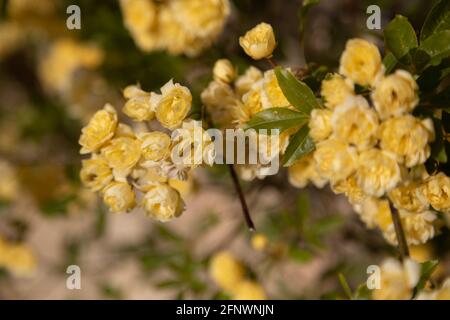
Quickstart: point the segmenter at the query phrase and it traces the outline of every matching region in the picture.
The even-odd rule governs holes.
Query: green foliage
[[[314,143],[309,135],[309,127],[305,124],[300,130],[291,137],[289,144],[283,157],[282,162],[284,166],[290,166],[297,160],[313,151],[315,147]]]
[[[422,27],[420,36],[420,40],[423,41],[434,34],[438,33],[438,32],[446,30],[450,30],[450,2],[447,0],[440,0],[430,11],[427,16],[425,21]]]
[[[256,114],[246,125],[247,129],[251,128],[256,130],[259,129],[279,129],[281,132],[290,128],[303,125],[307,122],[308,118],[304,113],[294,111],[287,108],[271,108],[262,111]]]
[[[427,282],[430,278],[439,263],[440,262],[436,260],[433,260],[422,263],[421,264],[420,279],[414,290],[415,293],[417,293],[424,288]]]
[[[422,50],[427,54],[428,58],[428,65],[435,66],[441,63],[442,59],[450,56],[450,30],[444,30],[446,31],[441,31],[432,35],[422,42],[420,48]]]
[[[385,42],[387,47],[397,60],[410,64],[412,61],[411,50],[418,48],[418,43],[415,32],[408,19],[398,14],[386,27],[384,31]]]

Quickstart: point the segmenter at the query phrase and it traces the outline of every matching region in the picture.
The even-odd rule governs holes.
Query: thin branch
[[[233,181],[234,186],[239,197],[243,213],[248,229],[253,232],[255,229],[254,224],[251,218],[249,211],[244,194],[240,185],[239,180],[234,167],[232,164],[228,164],[228,168]]]
[[[390,208],[391,214],[393,221],[397,240],[398,244],[399,252],[400,256],[400,260],[403,261],[404,259],[409,257],[409,250],[404,232],[398,210],[392,205],[391,201],[389,201]]]

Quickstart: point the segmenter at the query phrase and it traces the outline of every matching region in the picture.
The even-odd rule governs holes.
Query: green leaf
[[[304,83],[298,80],[289,70],[278,67],[275,70],[278,83],[284,95],[289,102],[296,108],[302,112],[306,114],[310,114],[313,109],[320,107],[312,90]]]
[[[426,18],[422,28],[420,36],[420,40],[423,41],[432,35],[438,32],[450,29],[450,1],[446,0],[441,0],[431,9]]]
[[[296,132],[291,138],[289,144],[283,157],[283,161],[282,162],[284,166],[291,166],[295,161],[308,154],[315,148],[314,143],[309,136],[309,127],[305,124],[301,129]]]
[[[438,266],[439,262],[438,260],[433,260],[422,263],[421,264],[421,269],[420,278],[418,283],[415,288],[415,293],[419,292],[421,290],[425,287],[426,283],[429,279],[436,268]]]
[[[397,15],[386,27],[384,31],[384,36],[386,45],[396,58],[407,64],[411,64],[412,60],[410,53],[411,50],[418,47],[418,43],[416,35],[414,29],[405,16]]]
[[[366,283],[364,283],[360,285],[359,286],[354,294],[354,299],[361,300],[370,300],[372,295],[372,291],[368,288]]]
[[[342,273],[339,273],[338,277],[341,285],[344,290],[345,293],[348,298],[348,299],[352,300],[353,295],[349,285],[345,277]]]
[[[298,262],[303,262],[301,263],[307,262],[311,260],[313,256],[311,252],[300,248],[295,247],[291,247],[289,251],[289,257]]]
[[[299,32],[301,36],[302,37],[304,33],[307,17],[307,16],[309,12],[314,6],[319,4],[321,0],[304,0],[300,9],[299,14],[299,22],[300,20],[299,28]]]
[[[287,108],[270,108],[257,113],[253,117],[246,125],[245,129],[279,129],[281,132],[287,129],[301,125],[306,123],[308,117],[303,113],[297,112]]]
[[[387,53],[383,60],[383,64],[385,67],[385,73],[387,74],[391,73],[399,61],[397,59],[392,52],[388,52],[390,53]]]
[[[328,233],[337,228],[341,226],[343,222],[343,219],[339,216],[329,216],[331,217],[326,217],[319,220],[311,227],[314,232],[319,235],[327,234]]]
[[[295,222],[298,227],[299,227],[300,231],[303,231],[304,226],[307,219],[309,215],[310,210],[309,201],[307,194],[302,194],[298,197],[297,202],[297,213],[295,216]]]
[[[441,31],[432,35],[425,40],[421,44],[420,49],[427,53],[430,58],[429,66],[430,65],[434,66],[439,65],[442,59],[450,56],[450,30],[444,30],[446,31]]]

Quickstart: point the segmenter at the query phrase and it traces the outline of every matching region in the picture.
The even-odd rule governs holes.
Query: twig
[[[400,260],[403,261],[404,259],[409,257],[409,250],[404,232],[399,214],[396,208],[392,205],[391,201],[389,201],[390,208],[391,214],[393,221],[397,240],[398,244],[399,252],[400,256]]]
[[[247,204],[237,175],[233,165],[232,164],[228,164],[228,168],[234,184],[234,186],[239,197],[243,213],[248,229],[253,232],[255,229],[253,222],[251,218]]]
[[[267,57],[266,59],[269,63],[274,70],[278,65],[272,58],[273,57]]]

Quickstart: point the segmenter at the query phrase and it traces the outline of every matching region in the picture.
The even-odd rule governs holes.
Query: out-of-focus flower
[[[425,181],[420,190],[419,195],[432,206],[435,210],[440,211],[446,213],[450,213],[450,178],[443,173],[439,173],[430,177]]]
[[[397,161],[396,157],[389,152],[374,148],[368,150],[362,151],[359,157],[359,163],[357,171],[357,178],[358,184],[367,194],[379,197],[381,196],[386,192],[396,187],[402,179],[403,170]]]
[[[0,200],[12,201],[18,198],[19,192],[19,183],[18,178],[16,172],[10,163],[0,159]]]
[[[419,263],[423,263],[431,260],[434,258],[432,253],[433,249],[432,245],[430,243],[426,243],[426,244],[415,245],[409,246],[409,251],[411,259]]]
[[[248,92],[249,92],[253,84],[257,82],[263,78],[263,74],[258,68],[251,66],[250,67],[246,69],[245,73],[237,78],[235,82],[235,86],[237,94],[241,97]]]
[[[212,278],[219,287],[224,290],[228,292],[233,292],[236,288],[239,283],[243,281],[245,274],[245,270],[242,264],[230,253],[226,251],[222,251],[214,255],[211,259],[209,266],[209,273]]]
[[[280,87],[276,76],[274,70],[269,70],[264,73],[264,79],[262,83],[262,99],[263,107],[265,108],[284,107],[288,107],[290,104],[284,95]]]
[[[103,197],[104,201],[110,209],[110,211],[116,213],[128,211],[134,208],[135,204],[135,194],[132,188],[128,183],[124,182],[111,182],[106,188],[105,186]]]
[[[444,282],[441,288],[431,291],[423,291],[418,295],[416,299],[419,300],[450,300],[450,278],[447,278]]]
[[[17,23],[13,22],[2,22],[0,25],[0,59],[1,59],[21,46],[25,39],[25,35],[23,31]]]
[[[184,202],[181,197],[178,191],[172,187],[166,184],[155,184],[152,186],[150,186],[148,191],[144,194],[143,204],[146,211],[146,214],[152,217],[161,222],[166,222],[171,220],[181,215],[184,209]]]
[[[191,108],[192,100],[192,96],[189,89],[177,83],[174,84],[172,80],[171,80],[161,88],[162,95],[157,97],[154,95],[156,102],[156,118],[163,126],[169,129],[174,129],[180,126],[183,121],[186,117]]]
[[[166,134],[162,132],[156,131],[151,132],[145,132],[138,135],[138,139],[141,143],[142,155],[144,159],[154,161],[160,161],[164,159],[169,156],[170,152],[171,142],[171,138]]]
[[[336,182],[345,179],[355,172],[358,162],[356,149],[336,139],[331,138],[320,142],[316,145],[316,149],[313,156],[316,163],[316,168],[321,176],[332,182]]]
[[[267,297],[262,286],[257,283],[253,281],[247,280],[240,282],[234,290],[234,294],[232,295],[232,299],[235,300],[265,300],[268,298]]]
[[[411,115],[407,115],[399,117],[393,118],[383,122],[380,128],[380,145],[382,149],[392,152],[396,154],[403,159],[406,166],[409,167],[424,163],[430,155],[430,148],[429,144],[434,138],[434,129],[431,119],[420,120]]]
[[[366,99],[361,96],[348,96],[344,103],[336,107],[331,118],[331,123],[333,128],[333,132],[336,138],[340,140],[353,145],[360,150],[362,150],[372,146],[376,143],[376,137],[378,129],[378,118],[375,112],[369,106]]]
[[[124,97],[128,99],[123,109],[123,112],[132,119],[136,121],[146,121],[150,120],[154,118],[154,111],[151,104],[151,94],[139,88],[138,86],[133,85],[125,88],[124,93]]]
[[[376,46],[362,39],[352,39],[346,42],[345,50],[342,55],[340,61],[340,68],[339,72],[352,80],[356,83],[362,86],[373,85],[383,76],[384,70],[382,63],[381,56]]]
[[[420,185],[416,182],[410,182],[391,190],[388,194],[390,199],[395,207],[400,210],[405,210],[411,212],[422,212],[428,209],[429,205],[419,194],[420,190]]]
[[[358,186],[357,181],[355,174],[354,174],[349,177],[343,180],[338,181],[332,184],[331,185],[332,191],[337,194],[344,194],[349,200],[351,204],[358,204],[362,202],[367,196],[362,189]]]
[[[291,166],[288,168],[288,172],[289,182],[294,186],[298,188],[302,188],[306,186],[311,181],[316,187],[321,188],[326,184],[327,180],[323,178],[318,174],[314,160],[312,154],[305,156],[298,160]]]
[[[214,124],[220,128],[227,128],[234,127],[233,120],[234,122],[234,108],[241,108],[241,104],[231,87],[227,84],[220,81],[211,81],[206,89],[205,88],[201,94],[201,99],[207,110]]]
[[[381,80],[373,92],[372,97],[375,106],[381,118],[385,119],[391,116],[399,116],[412,111],[417,105],[419,101],[418,92],[418,86],[411,74],[403,70],[398,70],[394,73]]]
[[[372,228],[379,227],[382,231],[387,230],[392,226],[392,218],[389,203],[387,200],[382,200],[378,198],[374,197],[365,197],[360,203],[355,205],[356,210],[359,214],[362,221],[366,224],[368,228]]]
[[[256,60],[264,58],[270,57],[276,46],[276,42],[274,33],[271,25],[266,23],[261,23],[256,26],[247,32],[244,36],[239,38],[240,45],[249,56]]]
[[[268,244],[268,240],[266,236],[262,234],[258,233],[258,234],[253,235],[251,239],[251,245],[254,250],[259,251],[263,251],[267,248]]]
[[[350,96],[354,95],[354,86],[351,80],[347,78],[345,78],[338,74],[333,74],[322,81],[321,90],[321,94],[325,101],[325,106],[332,109],[341,104]]]
[[[374,300],[403,300],[410,299],[412,296],[413,290],[420,278],[420,268],[419,264],[407,258],[403,263],[391,258],[389,258],[382,263],[381,268],[381,285],[379,289],[375,289],[372,293]]]
[[[257,113],[263,110],[263,107],[261,97],[261,93],[260,89],[252,89],[243,96],[242,99],[243,104],[239,104],[235,105],[233,112],[235,118],[235,122],[240,126],[246,123]]]
[[[81,154],[84,154],[98,151],[101,147],[113,137],[116,129],[118,120],[116,111],[110,104],[106,104],[104,108],[96,112],[89,122],[87,126],[82,129],[82,133],[79,140],[79,143],[82,147],[80,151]]]
[[[5,268],[14,274],[18,276],[30,276],[36,270],[37,264],[36,259],[34,255],[30,249],[24,244],[19,244],[7,242],[7,241],[0,237],[0,266]]]
[[[112,181],[113,177],[111,168],[109,167],[107,163],[102,157],[98,156],[93,158],[84,160],[82,162],[82,167],[80,173],[80,178],[84,185],[89,188],[93,191],[99,191],[101,190]]]
[[[216,62],[213,69],[213,74],[214,80],[219,81],[226,83],[231,83],[234,79],[236,76],[236,71],[234,67],[231,62],[227,59],[220,59],[216,61]]]

